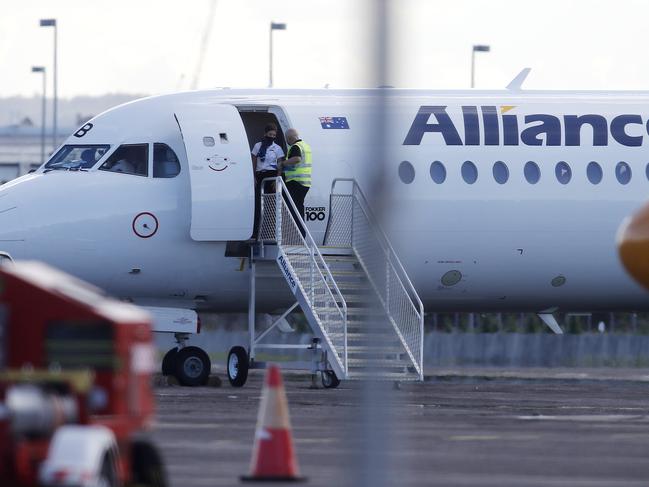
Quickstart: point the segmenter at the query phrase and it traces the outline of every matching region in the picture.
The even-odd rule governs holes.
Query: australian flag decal
[[[346,117],[319,117],[322,129],[349,129],[349,125]]]

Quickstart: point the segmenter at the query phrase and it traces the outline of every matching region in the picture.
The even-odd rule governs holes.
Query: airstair
[[[275,192],[261,191],[261,224],[257,243],[251,247],[251,275],[249,321],[250,343],[247,356],[233,356],[232,350],[228,359],[228,374],[232,383],[242,360],[249,360],[249,365],[254,367],[256,350],[262,348],[305,348],[299,345],[273,345],[265,342],[266,337],[284,318],[299,305],[315,337],[309,347],[314,358],[310,367],[313,373],[322,372],[324,387],[335,387],[340,379],[362,379],[423,380],[423,305],[385,234],[381,229],[356,181],[349,179],[333,180],[330,198],[330,213],[323,246],[317,245],[298,212],[281,177],[272,179]],[[257,336],[255,321],[255,299],[256,265],[274,259],[297,301],[272,326]]]

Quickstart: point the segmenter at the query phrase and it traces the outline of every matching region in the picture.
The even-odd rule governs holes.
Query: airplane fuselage
[[[147,98],[115,108],[96,117],[68,138],[64,146],[109,147],[95,165],[78,171],[76,167],[41,169],[0,187],[0,248],[16,258],[40,259],[95,284],[120,297],[145,305],[225,311],[245,311],[248,302],[249,272],[246,259],[225,256],[226,240],[245,240],[251,233],[252,170],[247,137],[262,137],[241,121],[241,114],[273,113],[283,130],[295,126],[314,151],[313,185],[306,198],[309,228],[317,241],[324,239],[332,181],[336,178],[355,178],[372,199],[376,175],[383,171],[382,199],[387,233],[428,311],[543,311],[648,310],[645,292],[626,275],[615,252],[615,235],[622,220],[645,201],[648,195],[649,93],[435,92],[385,90],[385,112],[377,101],[378,91],[249,91],[217,90]],[[146,176],[99,169],[121,145],[149,145]],[[258,309],[271,311],[291,303],[291,296],[278,271],[258,289]],[[174,177],[155,177],[154,144],[165,145],[177,155],[181,171]],[[216,120],[205,126],[202,147],[190,145],[212,111]],[[385,136],[373,133],[377,116],[385,117]],[[196,157],[201,150],[209,157]]]

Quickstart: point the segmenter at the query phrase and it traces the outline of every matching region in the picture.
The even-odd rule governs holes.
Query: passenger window
[[[155,143],[154,146],[153,169],[153,178],[175,178],[180,172],[180,164],[177,156],[171,148],[165,144],[161,143]]]
[[[493,167],[493,176],[497,183],[501,184],[505,184],[508,180],[509,176],[509,172],[508,168],[505,163],[501,161],[497,161]]]
[[[134,175],[144,176],[148,176],[148,144],[127,144],[119,147],[115,151],[99,169],[112,172],[116,172]]]
[[[625,162],[619,162],[616,167],[615,174],[616,172],[616,177],[619,183],[625,185],[629,183],[631,179],[632,173],[630,166]]]
[[[477,168],[473,162],[469,161],[465,161],[461,168],[461,173],[463,178],[466,183],[470,184],[474,184],[477,180],[478,176],[478,172]]]
[[[590,182],[595,185],[600,183],[603,177],[603,171],[600,165],[596,161],[591,161],[587,167],[587,177]]]
[[[415,170],[412,164],[408,161],[402,161],[399,166],[398,171],[399,176],[402,182],[406,184],[409,184],[413,182],[415,177]]]
[[[440,184],[444,183],[446,178],[446,170],[444,165],[439,161],[434,161],[430,167],[430,175],[432,179],[435,183]]]
[[[570,166],[564,161],[560,161],[555,167],[555,171],[556,177],[559,182],[564,185],[569,183],[572,175]]]
[[[524,174],[525,178],[529,184],[536,184],[539,182],[541,175],[539,166],[533,161],[528,161],[524,167]]]

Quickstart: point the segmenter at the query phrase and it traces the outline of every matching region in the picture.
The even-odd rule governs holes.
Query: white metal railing
[[[334,247],[349,247],[353,250],[381,301],[385,311],[395,329],[419,376],[423,381],[423,347],[424,325],[424,307],[403,266],[375,217],[362,191],[354,179],[338,178],[332,182],[330,201],[330,216],[325,234],[324,245]],[[351,191],[335,193],[337,185],[342,182],[351,183]]]
[[[282,178],[266,178],[262,183],[259,239],[262,243],[275,242],[285,257],[297,279],[297,283],[333,353],[334,357],[344,374],[345,379],[348,375],[347,329],[347,304],[334,279],[315,241],[309,232],[303,219],[295,205]],[[266,185],[274,187],[271,193],[266,191]]]

